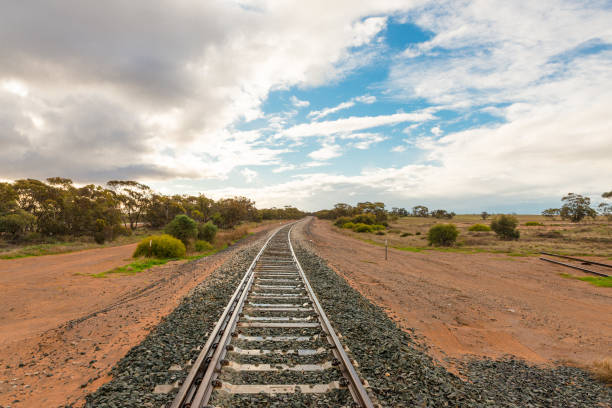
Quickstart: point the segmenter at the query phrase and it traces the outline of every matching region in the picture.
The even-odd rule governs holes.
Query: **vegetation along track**
[[[364,386],[310,285],[294,252],[290,239],[293,224],[278,229],[263,246],[246,272],[173,401],[168,407],[175,408],[183,407],[198,408],[209,406],[266,406],[289,395],[307,404],[373,406]]]

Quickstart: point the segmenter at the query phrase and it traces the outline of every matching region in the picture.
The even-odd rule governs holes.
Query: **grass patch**
[[[12,251],[6,254],[0,255],[0,259],[16,259],[28,257],[48,255],[71,252],[82,249],[87,248],[87,245],[70,242],[62,242],[64,243],[30,245]]]
[[[576,276],[569,274],[561,274],[562,277],[571,279],[575,279],[587,282],[600,287],[612,287],[612,277],[600,277],[590,276],[582,277]]]
[[[176,260],[178,259],[159,259],[151,258],[149,259],[143,259],[135,261],[127,265],[115,268],[108,271],[90,275],[91,276],[97,278],[104,278],[111,274],[132,275],[138,273],[156,266],[165,264],[170,261]]]
[[[612,386],[612,358],[607,358],[600,361],[594,362],[591,370],[595,377],[599,380],[605,383],[610,386]]]

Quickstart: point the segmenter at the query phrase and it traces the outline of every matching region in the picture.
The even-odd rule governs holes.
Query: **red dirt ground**
[[[531,362],[546,364],[562,361],[586,366],[596,360],[612,357],[612,290],[576,280],[563,278],[558,274],[569,272],[565,268],[543,262],[534,257],[512,257],[501,254],[466,254],[431,251],[416,253],[390,249],[388,262],[384,258],[384,249],[335,232],[330,222],[313,219],[301,229],[302,239],[357,290],[381,307],[404,328],[416,328],[426,344],[431,346],[430,353],[444,364],[452,368],[452,363],[444,362],[444,357],[461,358],[469,356],[485,356],[496,358],[511,354]],[[571,274],[581,275],[577,270]]]
[[[227,250],[203,259],[195,273],[181,273],[178,267],[179,262],[174,262],[131,276],[114,275],[106,278],[96,278],[81,275],[101,272],[129,263],[135,245],[105,248],[64,254],[8,260],[0,260],[0,375],[0,407],[54,407],[76,402],[77,407],[84,402],[82,398],[109,380],[108,371],[130,348],[140,343],[161,318],[171,312],[186,294],[239,249],[255,241],[279,224],[266,224],[250,230],[259,233],[244,239]]]

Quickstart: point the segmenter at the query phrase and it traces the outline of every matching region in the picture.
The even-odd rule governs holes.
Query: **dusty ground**
[[[304,239],[311,244],[313,249],[356,289],[380,306],[404,328],[415,328],[431,348],[430,352],[441,361],[448,357],[485,356],[497,358],[509,353],[531,362],[544,364],[570,360],[584,366],[612,355],[612,289],[593,286],[585,282],[562,278],[559,274],[568,271],[562,267],[545,263],[534,257],[512,257],[500,254],[466,254],[431,251],[415,253],[389,249],[389,261],[384,261],[384,248],[366,243],[335,231],[330,222],[313,219],[301,232]],[[576,276],[581,272],[572,271]]]
[[[200,260],[196,269],[181,267],[182,262],[174,262],[131,276],[114,276],[101,279],[77,274],[98,273],[129,263],[135,245],[98,249],[65,254],[0,261],[0,380],[0,407],[56,407],[75,402],[108,380],[108,371],[130,348],[138,344],[159,321],[176,307],[180,299],[243,245],[259,237],[279,224],[267,224],[250,230],[261,233],[244,239],[227,250]]]

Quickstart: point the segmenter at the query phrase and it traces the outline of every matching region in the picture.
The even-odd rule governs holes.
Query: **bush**
[[[405,233],[401,233],[400,237],[412,236],[413,234],[409,232],[403,232]]]
[[[0,217],[0,232],[8,233],[15,239],[17,239],[24,235],[27,230],[31,229],[33,225],[36,221],[36,217],[23,210],[18,210],[17,212]]]
[[[368,232],[368,233],[373,231],[372,226],[362,223],[356,223],[353,228],[354,231],[360,233],[364,233]]]
[[[384,235],[387,234],[383,231],[380,231],[380,230],[376,232],[376,235]]]
[[[491,229],[489,226],[482,224],[474,224],[468,228],[468,231],[491,231]]]
[[[352,220],[348,217],[339,217],[334,223],[335,226],[342,227],[344,226],[344,224],[348,223]]]
[[[416,232],[415,235],[421,235],[421,234],[420,230],[419,232]]]
[[[208,242],[204,240],[199,240],[195,242],[195,250],[198,252],[205,252],[210,251],[214,248],[211,243]]]
[[[198,232],[197,239],[202,240],[212,243],[215,237],[218,230],[218,227],[210,221],[198,224]]]
[[[527,222],[523,225],[528,226],[543,226],[544,224],[538,222],[530,221],[531,222]]]
[[[355,226],[356,225],[352,222],[347,222],[341,225],[342,228],[353,229]]]
[[[514,240],[519,238],[520,234],[516,229],[518,222],[517,218],[511,215],[499,215],[494,218],[491,223],[491,229],[497,234],[500,239],[505,240]]]
[[[428,240],[430,245],[450,246],[455,242],[459,233],[455,225],[451,224],[437,224],[430,228],[428,235]]]
[[[372,214],[360,214],[355,216],[349,221],[351,221],[356,224],[365,224],[372,225],[376,223],[376,217]]]
[[[144,257],[169,258],[180,258],[185,256],[186,250],[185,245],[178,239],[166,234],[160,235],[150,236],[142,240],[138,245],[132,257],[146,256]]]
[[[196,221],[187,216],[183,214],[182,215],[178,215],[165,227],[164,232],[182,241],[185,246],[189,246],[193,240],[195,240],[198,236],[198,229]]]
[[[106,240],[106,236],[104,231],[95,231],[93,234],[94,241],[98,244],[104,244],[105,240]]]

